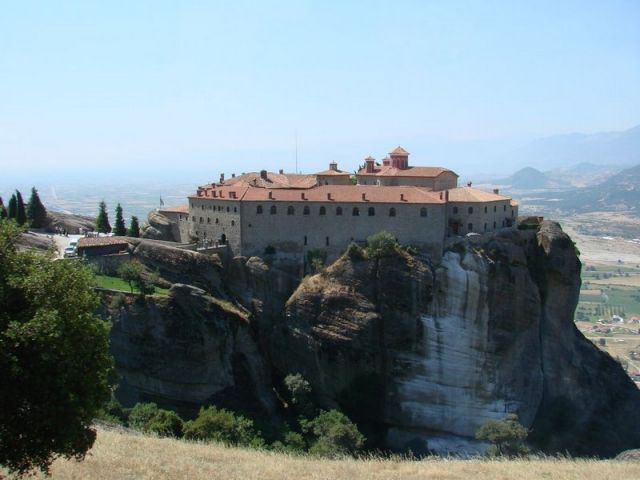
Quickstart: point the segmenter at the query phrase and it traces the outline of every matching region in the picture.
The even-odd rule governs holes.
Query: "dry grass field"
[[[88,479],[113,480],[141,479],[156,480],[168,479],[281,480],[330,479],[367,480],[371,479],[400,480],[425,479],[450,480],[538,479],[623,480],[640,479],[640,463],[618,461],[553,459],[515,460],[481,460],[433,459],[418,461],[398,459],[328,460],[212,445],[190,443],[182,441],[149,437],[126,432],[111,431],[100,428],[95,446],[83,462],[59,460],[52,465],[52,478],[82,480]]]

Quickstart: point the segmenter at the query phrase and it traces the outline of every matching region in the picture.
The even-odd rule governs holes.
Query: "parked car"
[[[73,247],[74,249],[77,248],[77,242],[78,244],[77,240],[73,240],[69,242],[68,247]]]
[[[76,248],[70,246],[65,248],[63,254],[64,258],[72,257],[76,256]]]

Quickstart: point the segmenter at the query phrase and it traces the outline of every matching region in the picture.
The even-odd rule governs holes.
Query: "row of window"
[[[459,208],[456,206],[454,206],[452,212],[453,210],[453,214],[457,214],[459,212]],[[474,210],[472,206],[468,206],[468,214],[473,214]],[[484,205],[484,214],[488,213],[488,207]],[[495,204],[493,207],[493,212],[497,212],[497,207]],[[503,211],[506,211],[506,205],[503,205]]]
[[[204,221],[203,217],[199,217],[199,222],[200,224],[204,223]],[[206,222],[208,224],[212,223],[211,222],[211,218],[207,217]],[[196,217],[194,216],[192,216],[192,222],[196,222]],[[235,220],[232,220],[231,222],[231,226],[235,226]],[[215,220],[215,224],[219,224],[219,220],[217,217]]]
[[[218,211],[222,211],[224,210],[222,206],[218,205],[219,206],[213,206],[209,205],[208,207],[209,210]],[[208,208],[204,205],[201,205],[201,210],[205,210]],[[231,210],[229,206],[226,206],[226,211],[230,213]],[[237,208],[235,205],[233,208],[233,212],[237,212]],[[193,204],[192,206],[191,204],[191,208],[194,208]]]
[[[376,212],[374,207],[368,207],[367,212],[367,216],[375,216]],[[287,206],[287,215],[295,215],[295,208],[292,206]],[[360,211],[359,207],[353,207],[352,212],[352,216],[360,216]],[[321,206],[319,209],[319,215],[323,216],[327,214],[327,210],[325,206]],[[343,216],[343,207],[337,206],[335,212],[337,216]],[[272,205],[269,210],[269,214],[273,215],[277,214],[277,209],[276,205]],[[397,213],[395,208],[391,207],[388,212],[388,216],[395,217]],[[427,208],[424,207],[420,209],[420,217],[427,217]],[[258,205],[256,209],[256,214],[263,214],[264,210],[262,205]],[[306,205],[303,209],[303,215],[310,215],[310,207]]]

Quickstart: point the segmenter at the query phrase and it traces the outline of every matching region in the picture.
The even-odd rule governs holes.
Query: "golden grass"
[[[338,460],[325,460],[308,457],[299,457],[283,454],[149,437],[130,433],[109,431],[99,428],[96,444],[83,462],[57,460],[52,467],[52,479],[95,479],[108,480],[147,479],[151,480],[174,479],[274,480],[335,479],[364,480],[374,479],[397,480],[430,479],[440,480],[471,479],[519,479],[523,480],[538,479],[624,480],[640,478],[640,464],[616,461],[551,459],[519,460],[466,460],[432,459],[420,461],[375,458],[363,460],[348,459]]]

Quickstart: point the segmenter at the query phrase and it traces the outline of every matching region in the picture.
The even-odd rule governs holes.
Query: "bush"
[[[187,422],[184,427],[184,435],[187,439],[211,441],[216,441],[231,445],[262,446],[264,442],[259,433],[255,431],[254,426],[252,421],[242,416],[237,416],[232,412],[212,406],[201,408],[198,416],[195,420]]]
[[[492,420],[488,421],[481,426],[476,433],[475,437],[479,440],[487,441],[493,444],[492,450],[489,453],[494,455],[511,457],[523,455],[527,454],[529,450],[524,442],[528,435],[528,429],[519,423],[517,415],[510,414],[501,420]]]
[[[353,454],[364,445],[365,438],[358,430],[356,426],[342,413],[336,410],[322,411],[314,420],[301,420],[301,425],[303,432],[313,436],[315,440],[310,449],[309,452],[313,454],[328,457],[335,457],[348,454]]]
[[[300,433],[289,431],[284,435],[283,441],[277,441],[272,444],[271,448],[277,451],[293,453],[303,453],[306,449],[306,443],[303,436]]]
[[[325,264],[327,256],[327,252],[319,249],[316,249],[308,251],[307,256],[307,263],[310,273],[316,273],[321,271]]]
[[[107,403],[103,409],[101,409],[97,415],[97,418],[104,421],[120,425],[126,425],[127,421],[128,415],[125,410],[115,397],[116,396],[112,395],[111,400]]]
[[[395,237],[390,233],[386,231],[382,231],[373,235],[372,235],[367,238],[367,252],[370,256],[375,258],[379,257],[388,256],[395,252],[397,243]]]
[[[159,409],[156,403],[138,403],[129,411],[128,423],[130,427],[139,430],[144,431],[147,424],[159,413]]]
[[[150,420],[144,427],[144,431],[157,434],[158,436],[167,437],[180,437],[183,435],[184,423],[182,419],[175,412],[161,409]]]
[[[347,257],[354,261],[363,260],[365,257],[365,253],[363,249],[359,245],[352,241],[348,246],[346,252]]]

